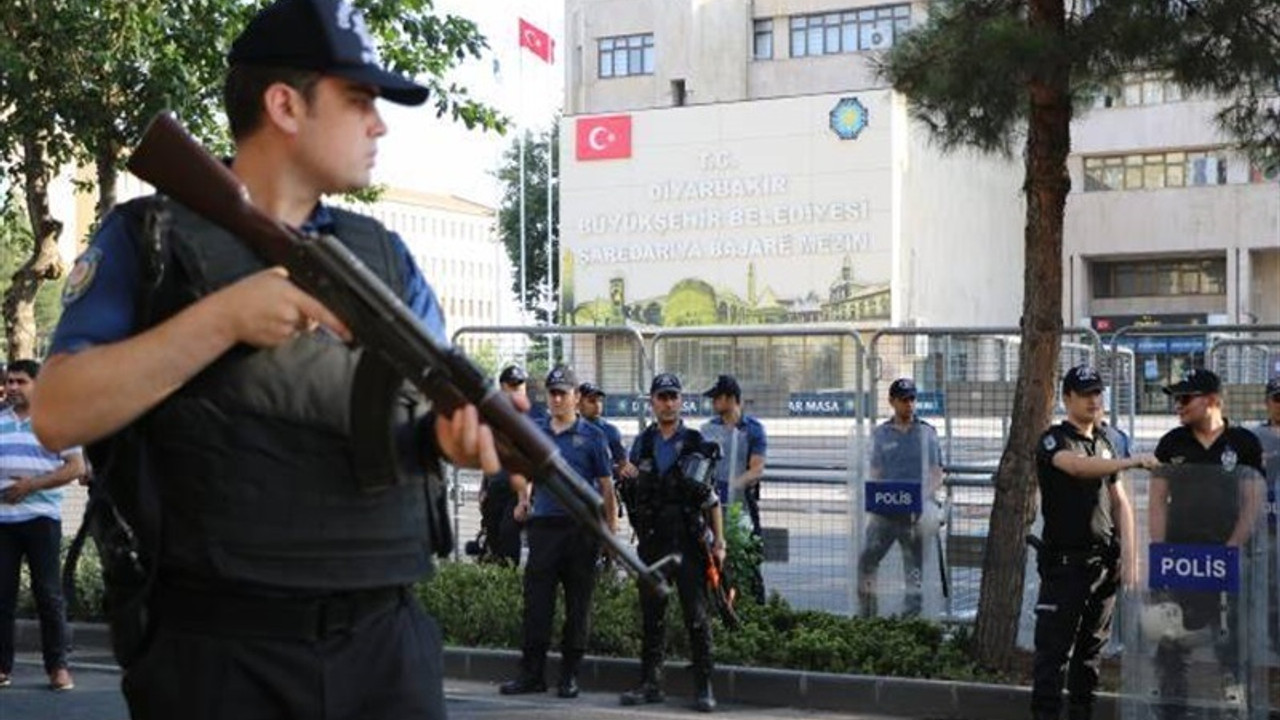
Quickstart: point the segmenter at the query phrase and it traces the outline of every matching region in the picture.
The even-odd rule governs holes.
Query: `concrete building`
[[[1246,158],[1233,151],[1212,120],[1220,105],[1211,98],[1188,96],[1159,72],[1135,75],[1097,99],[1095,108],[1075,121],[1071,165],[1073,191],[1069,202],[1064,245],[1066,321],[1089,324],[1105,335],[1127,325],[1222,324],[1280,324],[1280,194],[1275,169],[1254,168]],[[1215,363],[1205,355],[1211,335],[1152,335],[1135,337],[1123,343],[1134,351],[1138,409],[1165,407],[1158,387],[1180,375],[1184,367]],[[1236,382],[1262,382],[1267,371],[1261,365],[1235,378]],[[1272,341],[1273,362],[1280,359],[1280,344]]]
[[[862,327],[1016,325],[1022,297],[1022,164],[962,153],[942,157],[874,70],[876,54],[926,18],[927,3],[835,0],[566,0],[566,123],[562,194],[566,307],[580,323],[629,321],[647,325],[851,321]],[[1280,323],[1280,193],[1273,173],[1251,167],[1213,127],[1213,99],[1185,96],[1158,74],[1145,74],[1111,91],[1075,121],[1064,257],[1064,322],[1094,327],[1103,337],[1130,323]],[[1188,365],[1202,363],[1211,337],[1134,338],[1139,404],[1165,409],[1157,389]],[[841,114],[861,128],[841,136]]]
[[[1015,324],[1021,297],[1021,164],[964,152],[943,157],[907,115],[905,104],[874,72],[873,59],[926,14],[925,3],[876,3],[854,0],[566,0],[566,113],[561,148],[575,148],[562,159],[563,305],[569,316],[586,325],[625,321],[651,326],[839,321],[870,329],[887,325]]]

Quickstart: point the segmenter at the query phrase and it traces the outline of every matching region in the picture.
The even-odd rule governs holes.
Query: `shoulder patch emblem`
[[[1229,473],[1235,470],[1238,462],[1238,455],[1229,445],[1222,454],[1221,457],[1221,463],[1225,471]]]
[[[92,284],[103,256],[101,249],[96,247],[91,247],[77,259],[65,282],[62,295],[62,303],[64,307],[73,303],[84,295],[84,294]]]
[[[1057,441],[1055,435],[1052,433],[1048,433],[1043,436],[1042,443],[1043,446],[1046,451],[1051,451],[1057,448]]]

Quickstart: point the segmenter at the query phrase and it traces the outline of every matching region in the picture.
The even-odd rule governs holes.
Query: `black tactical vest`
[[[650,424],[638,438],[638,474],[634,481],[633,507],[627,508],[642,540],[647,536],[674,536],[684,532],[699,533],[704,526],[703,511],[715,494],[709,484],[693,482],[682,473],[682,461],[690,455],[702,451],[704,442],[701,432],[683,426],[676,441],[676,460],[666,472],[658,473],[655,448],[659,432],[657,424]]]
[[[361,389],[355,379],[361,354],[324,332],[312,332],[268,351],[237,345],[146,415],[144,430],[164,508],[160,577],[298,589],[351,589],[410,583],[431,569],[423,467],[407,442],[395,442],[412,438],[413,405],[379,413],[352,413]],[[171,218],[164,236],[164,272],[152,302],[152,326],[212,292],[266,267],[239,240],[174,202],[163,203]],[[403,288],[402,267],[386,229],[372,219],[331,208],[340,240],[391,289]],[[386,487],[373,491],[361,490],[361,483]],[[384,425],[372,432],[358,423]]]

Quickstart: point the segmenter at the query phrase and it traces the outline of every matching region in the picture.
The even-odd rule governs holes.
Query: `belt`
[[[209,635],[218,634],[239,637],[320,641],[337,635],[349,633],[364,621],[394,608],[409,598],[411,592],[406,585],[342,592],[306,598],[273,597],[217,592],[204,592],[171,586],[159,586],[156,591],[153,607],[159,624],[179,630]]]

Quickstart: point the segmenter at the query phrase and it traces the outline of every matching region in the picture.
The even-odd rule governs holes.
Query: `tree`
[[[909,34],[885,57],[881,70],[895,88],[907,96],[912,117],[924,123],[944,150],[968,146],[1008,155],[1021,139],[1025,166],[1025,259],[1020,374],[1016,385],[1010,434],[997,471],[975,636],[978,661],[1003,670],[1012,664],[1022,591],[1026,549],[1023,539],[1034,518],[1034,449],[1036,434],[1050,422],[1062,324],[1062,248],[1065,205],[1070,182],[1066,164],[1071,145],[1071,119],[1098,88],[1116,84],[1127,71],[1167,70],[1175,81],[1190,90],[1211,92],[1225,99],[1218,121],[1252,156],[1273,162],[1280,152],[1280,117],[1276,114],[1275,79],[1280,76],[1280,7],[1272,0],[1084,0],[1069,6],[1062,0],[952,0],[932,4],[928,23]]]
[[[505,185],[499,213],[499,233],[515,271],[512,280],[512,290],[525,309],[531,311],[540,322],[550,322],[553,318],[546,310],[557,296],[560,278],[553,270],[559,256],[559,206],[554,206],[551,220],[552,246],[550,258],[547,252],[547,147],[550,142],[555,159],[551,181],[553,196],[558,197],[560,164],[559,159],[559,119],[549,129],[541,133],[524,130],[525,177],[526,269],[526,294],[521,298],[520,179],[520,143],[517,138],[504,154],[503,163],[496,176]],[[547,279],[550,273],[551,281],[548,291]]]
[[[63,275],[56,244],[61,225],[48,210],[48,184],[57,171],[73,160],[95,168],[98,219],[115,203],[116,180],[127,148],[158,110],[174,110],[203,142],[223,150],[230,146],[222,128],[220,102],[226,50],[234,37],[263,2],[246,3],[241,0],[201,0],[181,3],[158,0],[13,0],[0,8],[0,127],[0,167],[23,186],[35,239],[30,260],[18,270],[4,301],[6,340],[12,353],[30,355],[35,335],[32,304],[41,283]],[[437,115],[448,113],[471,128],[503,129],[506,121],[493,109],[469,97],[465,89],[446,81],[446,74],[468,57],[479,58],[487,44],[472,21],[434,13],[432,0],[357,0],[378,40],[387,66],[418,77],[429,87]]]

